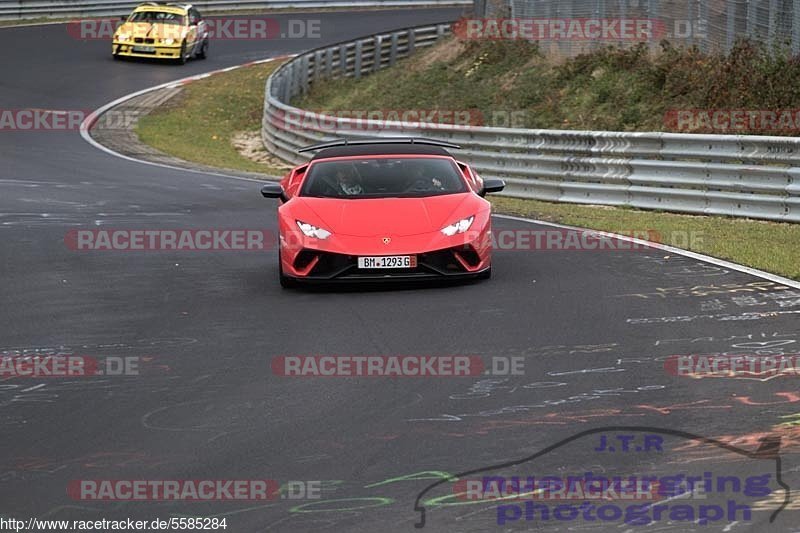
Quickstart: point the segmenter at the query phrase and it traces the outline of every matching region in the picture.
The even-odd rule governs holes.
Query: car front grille
[[[348,255],[304,249],[296,257],[294,263],[295,268],[304,269],[317,257],[317,262],[308,274],[308,278],[324,279],[343,278],[350,278],[354,279],[368,277],[397,275],[409,277],[414,276],[446,276],[450,274],[462,274],[468,272],[457,259],[455,255],[457,252],[468,264],[477,265],[479,261],[477,253],[470,249],[466,250],[461,247],[417,254],[418,264],[416,268],[406,269],[357,269],[358,258],[354,255]]]

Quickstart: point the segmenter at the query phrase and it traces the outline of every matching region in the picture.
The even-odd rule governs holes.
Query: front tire
[[[195,56],[199,59],[205,59],[207,58],[208,50],[208,39],[204,39],[201,45],[199,50]]]
[[[279,278],[280,286],[285,289],[289,289],[297,287],[297,281],[293,278],[284,275],[282,268],[282,261],[279,253],[278,261],[279,273]]]
[[[177,63],[182,65],[186,63],[187,59],[186,54],[186,40],[182,41],[180,51],[180,55],[178,59],[177,58]]]
[[[292,289],[297,287],[297,281],[292,278],[280,274],[280,280],[279,278],[280,286],[284,289]]]

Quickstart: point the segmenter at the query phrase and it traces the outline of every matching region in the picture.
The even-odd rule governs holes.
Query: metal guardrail
[[[141,2],[120,0],[0,0],[0,20],[11,20],[41,18],[97,17],[114,17],[130,13],[133,8]],[[471,5],[473,0],[278,0],[274,1],[254,0],[215,0],[191,2],[202,12],[211,11],[231,11],[251,9],[318,8],[359,7],[390,7],[464,5]]]
[[[415,128],[399,122],[382,122],[383,131],[369,130],[368,135],[434,137],[459,144],[465,149],[457,153],[482,176],[505,178],[507,196],[564,202],[613,205],[701,214],[712,214],[800,222],[800,138],[752,136],[540,130],[422,124]],[[261,138],[269,151],[297,165],[310,157],[296,152],[299,147],[339,137],[352,138],[365,136],[363,120],[326,116],[293,107],[286,102],[306,92],[312,84],[325,78],[361,76],[388,66],[417,49],[431,45],[449,33],[449,25],[436,25],[385,33],[304,53],[283,64],[267,79]]]

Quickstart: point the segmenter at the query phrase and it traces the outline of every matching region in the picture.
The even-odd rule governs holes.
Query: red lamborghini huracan
[[[285,288],[303,282],[407,280],[468,277],[489,278],[491,274],[491,204],[482,197],[487,193],[502,191],[505,185],[501,179],[482,179],[467,165],[456,160],[445,148],[460,148],[456,145],[429,139],[409,138],[382,138],[378,139],[338,140],[305,148],[300,151],[318,151],[309,162],[294,168],[278,183],[264,185],[261,192],[264,197],[282,200],[278,209],[280,282]]]

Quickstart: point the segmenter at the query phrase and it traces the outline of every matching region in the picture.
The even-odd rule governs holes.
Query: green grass
[[[800,280],[800,224],[780,223],[723,217],[686,215],[620,208],[555,203],[493,196],[491,200],[496,212],[509,214],[635,236],[645,231],[654,231],[663,238],[662,243],[675,246],[781,275],[796,280]]]
[[[241,155],[230,142],[235,133],[246,131],[259,131],[261,126],[264,88],[267,77],[281,62],[274,62],[251,66],[212,76],[188,84],[183,91],[159,109],[140,119],[136,131],[141,141],[161,151],[185,160],[201,163],[210,166],[279,175],[283,173],[282,168],[253,161]]]

